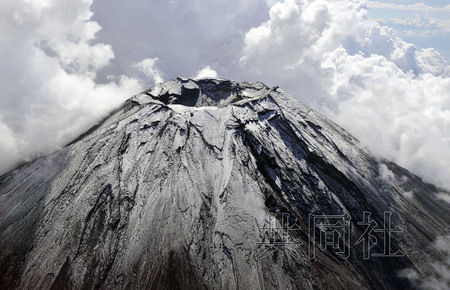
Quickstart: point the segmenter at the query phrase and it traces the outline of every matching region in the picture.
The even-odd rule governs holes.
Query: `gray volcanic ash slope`
[[[221,80],[199,80],[177,79],[157,86],[130,99],[101,123],[61,150],[24,165],[0,177],[0,288],[41,289],[268,289],[390,289],[411,287],[408,280],[399,276],[399,270],[410,268],[425,276],[431,274],[430,262],[443,257],[430,246],[437,237],[448,234],[449,205],[435,197],[441,191],[393,163],[378,161],[361,149],[357,141],[340,127],[301,104],[278,88],[269,88],[260,83],[243,83]],[[391,213],[391,226],[404,229],[393,234],[390,249],[403,251],[404,256],[364,258],[363,243],[356,243],[365,232],[363,216],[369,212],[380,228],[384,225],[385,213]],[[346,215],[350,225],[349,240],[340,246],[351,251],[344,258],[334,246],[322,248],[320,238],[311,236],[311,215]],[[383,252],[383,231],[373,231],[376,242],[371,247],[372,252]],[[273,235],[272,223],[279,235]]]

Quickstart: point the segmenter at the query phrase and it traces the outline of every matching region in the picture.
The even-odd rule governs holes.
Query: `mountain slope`
[[[192,80],[180,78],[154,87],[130,99],[101,123],[61,150],[22,166],[0,177],[0,284],[3,288],[150,289],[269,289],[322,288],[345,289],[410,287],[409,281],[399,276],[400,269],[411,268],[425,275],[431,271],[426,264],[440,256],[429,245],[439,236],[448,234],[449,206],[435,197],[439,190],[391,162],[376,160],[360,148],[357,140],[335,124],[301,104],[278,88],[269,88],[260,83],[243,83],[221,80]],[[380,227],[384,224],[385,213],[392,213],[391,223],[404,229],[392,236],[392,248],[406,254],[400,257],[373,257],[364,260],[361,244],[355,245],[365,230],[361,224],[366,211]],[[349,257],[343,257],[335,247],[320,249],[319,239],[310,238],[310,215],[346,215],[351,223]],[[384,237],[382,231],[373,234],[380,243]],[[373,246],[373,252],[384,250],[379,242]],[[268,225],[276,225],[274,239],[273,230]]]

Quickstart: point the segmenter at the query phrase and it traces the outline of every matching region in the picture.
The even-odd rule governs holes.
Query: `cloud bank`
[[[204,77],[218,76],[239,80],[262,81],[270,85],[278,85],[306,104],[326,115],[351,132],[376,156],[390,159],[436,184],[449,188],[450,164],[450,68],[448,62],[435,49],[420,49],[398,37],[395,31],[368,18],[366,5],[385,5],[375,1],[343,0],[328,1],[322,0],[232,0],[202,1],[198,0],[144,1],[135,0],[112,2],[104,0],[44,1],[8,1],[0,3],[0,68],[4,76],[1,81],[3,103],[0,108],[0,135],[5,136],[0,144],[1,171],[22,158],[49,151],[75,136],[129,96],[154,83],[179,76]]]
[[[114,56],[111,46],[101,43],[91,44],[100,28],[97,22],[91,21],[92,13],[89,8],[93,1],[45,1],[7,0],[0,3],[0,67],[1,75],[0,82],[2,103],[0,107],[0,172],[4,172],[22,160],[28,160],[40,154],[50,152],[76,136],[133,93],[140,89],[139,83],[134,79],[124,76],[111,77],[110,81],[103,83],[96,82],[96,72],[107,65]]]
[[[368,19],[364,3],[360,1],[305,1],[285,0],[274,5],[270,10],[270,19],[246,33],[245,44],[240,61],[242,67],[265,80],[287,89],[305,103],[325,114],[355,135],[372,152],[378,156],[390,159],[437,184],[449,188],[450,164],[450,68],[446,60],[434,49],[418,49],[413,45],[400,39],[393,30]]]

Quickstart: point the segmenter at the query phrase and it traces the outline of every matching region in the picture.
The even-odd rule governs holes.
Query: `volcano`
[[[430,184],[392,162],[373,157],[345,130],[276,87],[270,88],[263,84],[214,79],[197,80],[179,78],[160,84],[129,99],[101,122],[60,150],[20,166],[0,177],[0,288],[5,289],[402,289],[416,287],[402,274],[407,268],[424,277],[435,274],[429,264],[444,257],[433,247],[433,240],[449,234],[449,205],[437,197],[447,192]]]

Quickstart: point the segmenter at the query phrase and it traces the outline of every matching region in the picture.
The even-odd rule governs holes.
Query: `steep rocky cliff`
[[[196,81],[182,78],[164,83],[131,98],[102,122],[59,151],[26,164],[0,177],[0,288],[41,289],[239,289],[390,289],[411,287],[410,282],[399,274],[402,269],[413,269],[423,276],[431,273],[430,262],[442,258],[441,253],[432,248],[432,241],[448,233],[449,205],[437,198],[441,191],[391,162],[377,160],[363,150],[356,139],[334,123],[301,104],[278,88],[269,88],[262,84],[209,79]],[[329,236],[323,225],[337,225],[336,236]],[[364,245],[367,241],[368,237],[370,257]]]

